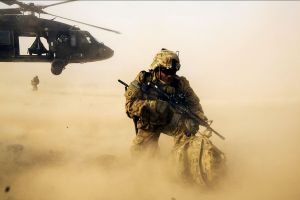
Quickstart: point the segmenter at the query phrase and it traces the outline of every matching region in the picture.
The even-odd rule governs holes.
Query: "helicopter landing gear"
[[[62,71],[67,64],[67,61],[62,59],[57,59],[53,60],[53,61],[51,65],[51,70],[52,74],[56,75],[60,75],[62,72]]]

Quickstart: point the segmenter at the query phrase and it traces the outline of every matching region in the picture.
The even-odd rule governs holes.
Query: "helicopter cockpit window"
[[[96,43],[100,43],[104,44],[102,42],[98,42],[100,41],[96,38],[92,36],[91,36]]]
[[[81,40],[82,44],[91,44],[92,42],[91,37],[90,37],[86,35],[82,35]]]
[[[94,38],[86,31],[73,31],[76,32],[77,38],[77,42],[83,45],[88,45],[93,43],[94,42]]]
[[[86,39],[88,43],[92,43],[91,38],[88,36],[86,36]]]
[[[90,43],[94,42],[97,43],[103,44],[103,42],[100,42],[88,32],[86,32],[86,36],[89,37],[91,42]]]

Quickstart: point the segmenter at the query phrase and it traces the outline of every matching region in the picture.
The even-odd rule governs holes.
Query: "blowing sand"
[[[73,19],[121,31],[124,34],[116,36],[80,25],[84,29],[116,51],[113,58],[100,62],[68,65],[66,70],[59,76],[50,75],[50,63],[0,63],[0,200],[178,200],[191,200],[195,199],[216,200],[300,200],[300,129],[299,125],[300,117],[300,74],[299,65],[300,5],[298,1],[280,2],[241,1],[227,2],[184,1],[164,2],[77,1],[73,3],[50,7],[47,11]],[[137,72],[148,67],[156,52],[163,47],[174,51],[179,50],[181,63],[180,75],[186,76],[201,99],[201,103],[208,118],[214,120],[213,127],[227,138],[224,142],[214,135],[211,140],[227,155],[228,175],[216,190],[202,190],[197,187],[183,183],[175,177],[168,162],[168,155],[172,147],[172,138],[162,135],[160,139],[161,159],[133,162],[128,149],[135,134],[132,121],[125,116],[123,89],[117,82],[118,77],[128,82],[133,79]],[[35,75],[39,76],[41,82],[39,91],[35,92],[31,91],[30,81]],[[23,44],[23,49],[27,52],[28,44]]]
[[[101,92],[100,88],[93,90],[87,87],[80,90],[67,89],[41,88],[36,92],[30,91],[30,85],[20,87],[12,86],[6,86],[2,84],[0,92],[0,163],[0,186],[1,190],[0,199],[7,200],[78,200],[87,199],[91,200],[102,199],[152,199],[229,199],[262,199],[300,199],[300,172],[299,123],[300,107],[298,101],[219,101],[203,100],[202,104],[208,116],[212,116],[215,121],[213,127],[227,137],[224,142],[215,136],[212,137],[213,142],[226,153],[228,161],[228,175],[218,189],[212,190],[202,190],[197,187],[181,183],[172,173],[171,166],[166,162],[168,154],[172,146],[172,139],[167,136],[162,136],[160,141],[161,151],[161,159],[135,162],[130,157],[129,148],[134,135],[133,123],[125,116],[123,94],[116,90],[109,93]]]

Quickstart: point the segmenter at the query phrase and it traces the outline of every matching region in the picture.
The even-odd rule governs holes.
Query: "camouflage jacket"
[[[165,92],[170,95],[179,95],[184,96],[184,105],[189,108],[189,110],[200,117],[204,116],[202,107],[199,99],[193,90],[190,86],[188,80],[184,77],[175,75],[174,80],[171,84],[165,84],[158,80],[156,78],[152,72],[141,71],[135,79],[135,80],[131,82],[125,94],[126,100],[125,108],[127,113],[130,118],[138,119],[137,124],[137,128],[152,130],[160,129],[160,126],[165,126],[169,121],[171,116],[166,113],[162,114],[159,116],[152,114],[151,120],[144,120],[142,114],[143,108],[151,106],[151,102],[155,101],[160,99],[159,94],[154,90],[150,88],[145,92],[141,87],[141,83],[152,82],[159,86],[159,88]],[[172,110],[172,112],[176,112],[176,110]]]

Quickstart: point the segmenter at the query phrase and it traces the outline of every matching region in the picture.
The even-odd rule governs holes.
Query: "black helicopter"
[[[113,56],[114,52],[112,49],[99,42],[88,32],[67,24],[52,20],[44,19],[36,16],[35,14],[44,14],[72,21],[119,34],[118,31],[113,30],[97,26],[55,15],[49,13],[42,10],[48,7],[71,2],[76,0],[70,0],[42,6],[35,5],[32,3],[26,4],[16,0],[0,0],[0,2],[11,6],[15,4],[19,6],[19,8],[0,9],[0,62],[51,62],[51,72],[55,75],[59,75],[68,63],[81,63],[97,61],[107,59]],[[33,37],[36,39],[28,49],[28,55],[20,55],[20,41],[19,37]],[[48,48],[45,47],[41,40],[43,38],[48,42]],[[30,14],[25,15],[28,11]]]

